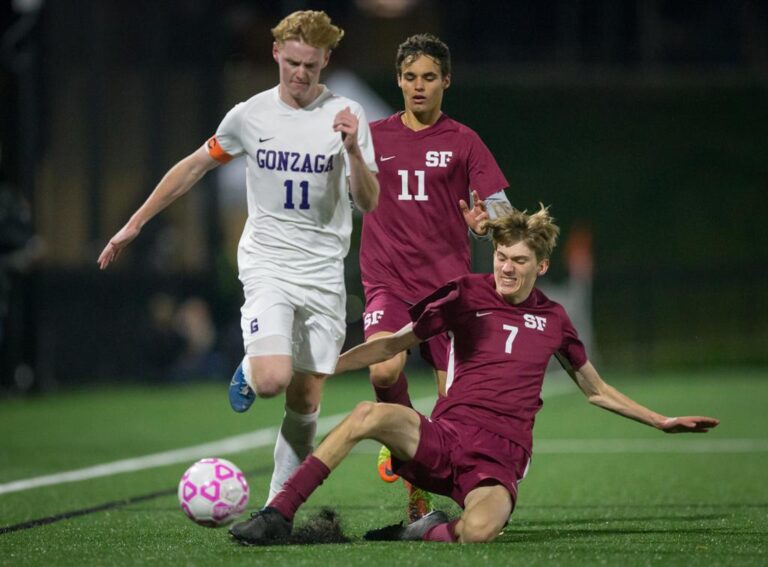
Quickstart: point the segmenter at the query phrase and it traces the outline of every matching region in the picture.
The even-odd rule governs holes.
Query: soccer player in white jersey
[[[279,85],[235,106],[222,121],[215,134],[204,145],[171,168],[146,201],[108,243],[98,259],[101,270],[113,262],[150,219],[190,189],[206,172],[239,156],[246,155],[248,217],[238,250],[239,277],[244,287],[245,301],[240,314],[246,356],[231,380],[229,396],[234,411],[246,411],[255,398],[286,394],[285,415],[275,449],[275,465],[268,502],[298,465],[311,452],[325,376],[333,372],[345,335],[345,293],[342,261],[348,251],[352,222],[348,192],[359,209],[367,213],[377,206],[379,191],[371,134],[362,107],[355,102],[331,93],[319,80],[332,52],[345,33],[322,11],[298,11],[284,18],[273,30],[273,57],[279,68]]]

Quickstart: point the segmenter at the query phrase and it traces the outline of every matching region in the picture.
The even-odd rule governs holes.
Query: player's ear
[[[449,88],[449,87],[451,83],[451,76],[452,75],[448,74],[443,77],[443,88],[445,89]]]
[[[548,270],[549,266],[549,261],[550,260],[547,259],[540,261],[537,272],[537,276],[541,276],[545,275]]]
[[[273,41],[272,51],[272,55],[275,62],[279,62],[279,52],[280,46],[276,40],[274,43]]]
[[[325,50],[325,54],[321,69],[323,69],[328,65],[331,53],[331,49],[327,48]]]

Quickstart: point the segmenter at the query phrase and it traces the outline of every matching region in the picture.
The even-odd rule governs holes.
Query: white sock
[[[286,406],[285,413],[274,451],[274,469],[270,485],[270,490],[267,504],[272,500],[295,470],[313,450],[313,443],[316,432],[320,409],[310,414],[299,414]]]

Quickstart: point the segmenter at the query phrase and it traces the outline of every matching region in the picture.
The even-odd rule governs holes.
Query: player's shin
[[[324,481],[329,475],[331,471],[329,467],[314,455],[310,455],[285,483],[282,489],[268,504],[269,508],[276,509],[286,520],[292,520],[297,510]]]
[[[445,523],[439,524],[429,529],[424,535],[422,539],[425,541],[430,541],[450,543],[459,541],[455,531],[456,526],[459,521],[458,519]]]
[[[274,451],[274,469],[270,484],[268,502],[271,501],[302,462],[313,451],[313,442],[317,428],[317,421],[320,409],[310,414],[299,414],[286,406],[285,413]]]
[[[401,371],[396,381],[392,386],[379,386],[375,383],[372,384],[376,395],[377,402],[398,404],[407,407],[413,408],[408,390],[408,382],[405,374]]]

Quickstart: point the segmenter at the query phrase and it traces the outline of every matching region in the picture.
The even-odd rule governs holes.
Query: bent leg
[[[413,407],[409,396],[407,379],[403,371],[406,363],[407,353],[402,351],[389,360],[369,366],[370,379],[376,395],[376,401],[384,403],[395,403],[409,407]],[[392,332],[380,332],[368,337],[367,342],[382,337],[392,335]]]
[[[370,377],[378,402],[397,404],[411,408],[413,407],[409,393],[407,377],[403,371],[406,363],[407,352],[400,352],[389,360],[369,367]],[[414,522],[428,513],[432,510],[432,502],[430,494],[404,480],[404,486],[408,494],[407,514],[409,522]],[[388,446],[382,446],[377,459],[377,467],[380,478],[386,482],[394,482],[400,477],[392,471],[391,455]],[[394,334],[390,332],[379,332],[369,337],[366,342]]]
[[[269,506],[278,510],[284,518],[291,520],[297,510],[322,483],[332,470],[336,468],[358,442],[364,439],[374,439],[390,446],[396,457],[409,461],[415,454],[420,440],[420,416],[415,410],[396,405],[361,402],[346,419],[329,434],[313,454],[308,457],[284,485],[282,490],[270,501]]]
[[[404,369],[408,353],[402,352],[386,361],[369,366],[371,380],[374,386],[384,387],[385,388],[390,387],[396,382],[399,375]],[[365,342],[369,342],[382,337],[390,336],[395,333],[386,331],[376,333],[367,338]]]
[[[464,543],[478,543],[491,541],[497,537],[507,522],[513,509],[513,499],[506,487],[498,484],[487,486],[481,486],[470,491],[465,500],[465,509],[455,527],[454,532],[459,542]]]
[[[358,442],[365,439],[373,439],[388,446],[395,457],[404,461],[412,459],[417,450],[420,438],[420,416],[415,410],[394,404],[376,404],[369,402],[361,402],[349,416],[331,432],[315,452],[314,456],[321,460],[332,470],[340,463]]]
[[[292,356],[283,354],[271,354],[267,355],[247,355],[247,362],[243,368],[247,382],[259,397],[266,398],[274,397],[286,390],[291,382],[293,371]]]

